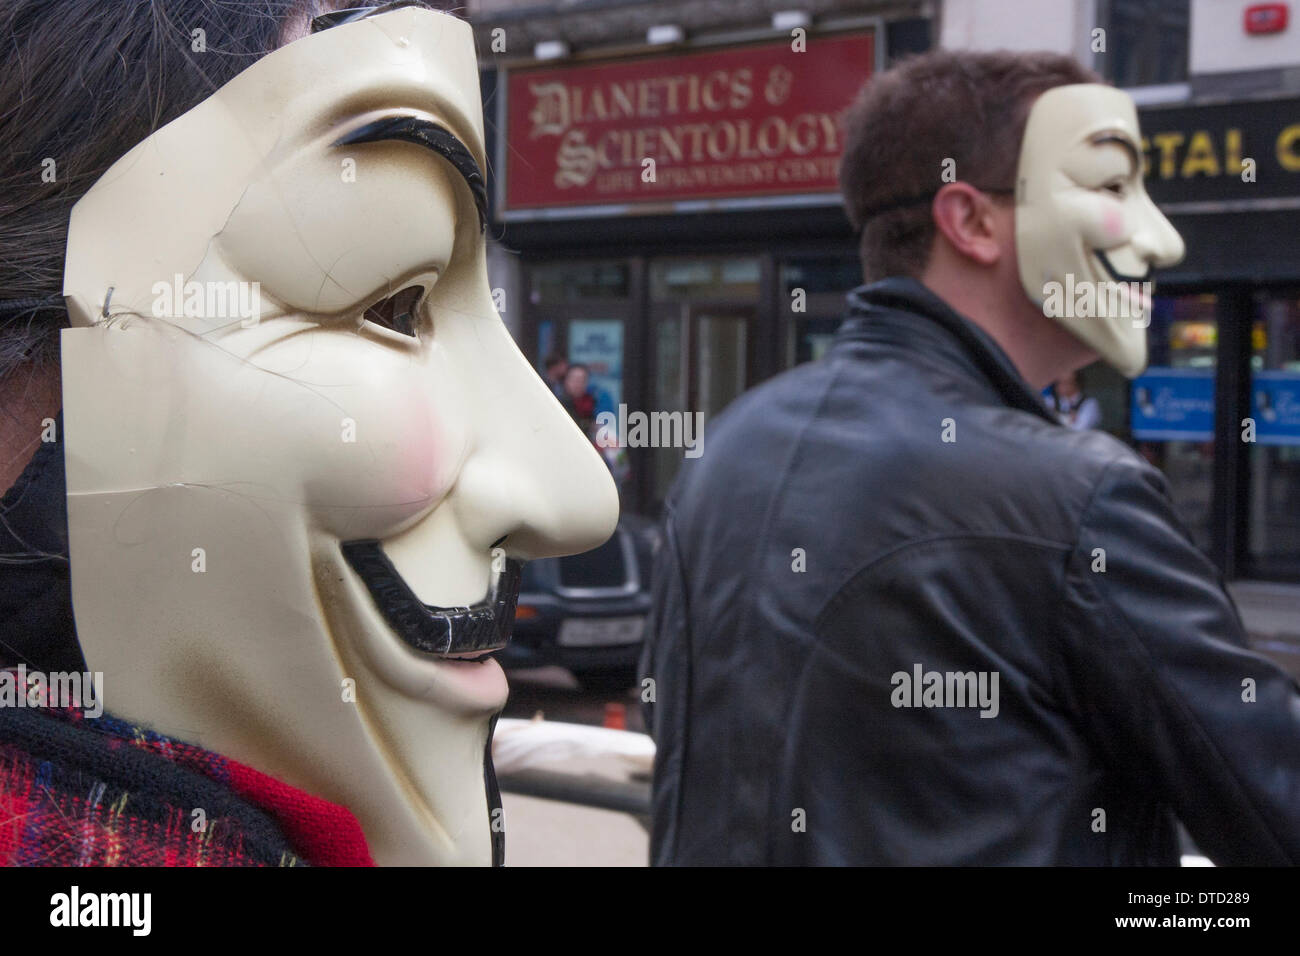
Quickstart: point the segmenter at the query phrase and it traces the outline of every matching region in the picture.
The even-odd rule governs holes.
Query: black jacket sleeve
[[[1131,786],[1145,788],[1171,806],[1201,850],[1217,864],[1300,864],[1300,686],[1274,663],[1250,651],[1241,621],[1216,569],[1192,543],[1173,512],[1163,476],[1134,456],[1123,456],[1106,467],[1083,519],[1066,574],[1061,653],[1062,681],[1071,709],[1105,762]]]
[[[651,865],[673,865],[677,834],[677,816],[685,774],[685,746],[689,725],[690,689],[693,651],[687,594],[674,521],[674,510],[671,500],[666,504],[660,545],[655,560],[652,585],[653,608],[647,620],[646,637],[638,669],[642,689],[642,710],[647,730],[656,743],[652,796],[650,856]],[[651,695],[645,694],[645,678],[653,680]],[[655,706],[662,698],[668,701],[666,708]],[[664,719],[673,722],[671,727],[663,726]]]

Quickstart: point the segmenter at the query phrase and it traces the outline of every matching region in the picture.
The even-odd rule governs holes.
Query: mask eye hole
[[[384,328],[415,339],[419,320],[418,305],[424,293],[423,286],[414,285],[407,287],[376,303],[365,312],[364,319]]]
[[[1118,197],[1123,197],[1126,193],[1126,184],[1120,179],[1104,184],[1103,189]]]

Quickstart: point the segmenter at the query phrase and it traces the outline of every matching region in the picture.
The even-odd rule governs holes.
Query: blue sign
[[[1208,441],[1213,439],[1215,390],[1214,385],[1214,370],[1210,368],[1156,368],[1151,369],[1131,383],[1131,435],[1137,440],[1156,440]]]
[[[1254,374],[1252,389],[1252,416],[1256,423],[1256,442],[1265,445],[1300,445],[1300,373],[1284,371],[1259,371]]]

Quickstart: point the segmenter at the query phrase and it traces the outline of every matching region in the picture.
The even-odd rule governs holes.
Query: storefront
[[[527,301],[519,333],[524,351],[539,365],[552,353],[588,367],[598,411],[700,412],[706,422],[741,392],[798,361],[818,356],[838,323],[845,291],[860,282],[853,237],[839,205],[836,179],[842,134],[838,117],[882,60],[886,35],[917,43],[916,21],[902,31],[859,17],[828,31],[801,31],[663,55],[504,70],[494,77],[497,125],[510,149],[498,149],[495,203],[508,246],[520,252],[519,285]],[[683,448],[629,447],[630,473],[624,492],[628,506],[654,513],[676,474]]]
[[[1157,275],[1155,302],[1148,335],[1150,367],[1133,383],[1098,364],[1081,375],[1085,392],[1100,401],[1101,427],[1132,445],[1164,473],[1178,515],[1191,535],[1229,578],[1300,582],[1300,99],[1286,98],[1141,110],[1148,191],[1183,236],[1188,252],[1182,264]]]
[[[496,204],[508,245],[520,254],[519,286],[527,302],[519,332],[522,347],[540,365],[549,353],[588,365],[600,410],[690,411],[712,417],[742,390],[823,352],[842,315],[844,293],[860,282],[854,241],[834,186],[840,134],[834,120],[883,57],[897,55],[892,27],[864,20],[840,30],[806,37],[815,57],[794,51],[788,38],[713,47],[685,53],[503,71],[494,78],[497,123],[511,147],[497,152]],[[1097,364],[1084,372],[1084,389],[1101,403],[1102,427],[1130,443],[1165,473],[1179,515],[1196,541],[1230,577],[1300,582],[1300,99],[1285,98],[1142,110],[1150,192],[1184,236],[1189,252],[1183,264],[1160,276],[1149,335],[1152,369],[1133,384]],[[682,448],[631,448],[626,505],[646,513],[656,512],[682,458]]]
[[[1189,250],[1183,263],[1158,278],[1155,310],[1149,332],[1151,368],[1131,385],[1096,371],[1097,391],[1113,416],[1103,425],[1130,442],[1164,471],[1179,514],[1196,540],[1230,577],[1300,582],[1300,98],[1281,98],[1142,110],[1148,189],[1182,234]]]

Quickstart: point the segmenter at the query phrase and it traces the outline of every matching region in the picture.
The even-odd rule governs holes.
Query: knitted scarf
[[[358,821],[347,809],[294,788],[235,761],[109,716],[89,717],[82,710],[44,706],[0,707],[0,866],[374,866]]]

